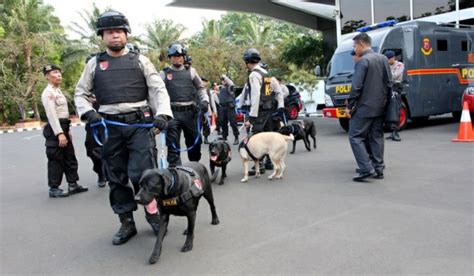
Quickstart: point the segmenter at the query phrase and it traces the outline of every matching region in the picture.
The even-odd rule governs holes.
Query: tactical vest
[[[139,54],[131,52],[119,57],[111,57],[105,51],[97,56],[97,62],[93,82],[94,92],[99,105],[123,103],[133,103],[145,100],[147,99],[148,89],[145,77],[139,65]]]
[[[252,72],[256,72],[262,76],[262,83],[260,93],[259,108],[265,110],[275,109],[276,107],[276,96],[274,92],[271,88],[271,77],[266,74],[258,69],[254,69]],[[250,87],[250,83],[248,79],[248,87]]]
[[[220,89],[219,95],[218,96],[219,100],[219,104],[223,105],[224,104],[234,103],[234,98],[230,91],[228,91],[232,88],[228,86],[222,86]]]
[[[170,103],[183,102],[187,102],[192,101],[197,102],[197,90],[194,85],[193,80],[191,76],[191,70],[185,70],[175,71],[168,67],[163,70],[165,74],[165,81],[166,88],[170,97]]]

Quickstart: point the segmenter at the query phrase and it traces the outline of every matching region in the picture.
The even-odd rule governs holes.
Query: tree
[[[79,12],[79,14],[82,20],[82,23],[72,22],[68,29],[79,35],[80,40],[82,41],[84,45],[88,45],[88,48],[91,53],[98,52],[104,49],[100,36],[97,36],[96,31],[96,24],[97,18],[104,12],[112,10],[108,6],[103,12],[98,8],[94,2],[90,11],[86,10]]]
[[[0,41],[1,56],[5,57],[0,65],[0,69],[2,98],[2,102],[7,104],[12,101],[17,105],[21,118],[26,120],[28,108],[33,107],[35,119],[39,121],[40,117],[38,105],[39,99],[37,91],[37,85],[40,80],[41,75],[39,74],[41,66],[44,65],[46,60],[54,59],[55,44],[58,37],[63,31],[58,18],[52,15],[53,9],[51,6],[43,4],[41,0],[6,0],[1,9],[2,18],[0,19],[5,32],[4,39]]]
[[[149,24],[146,27],[146,33],[145,38],[143,42],[148,48],[148,54],[150,58],[156,65],[160,64],[160,67],[164,67],[166,63],[167,59],[167,50],[170,44],[178,40],[182,35],[185,29],[184,25],[177,24],[170,20],[158,19]]]

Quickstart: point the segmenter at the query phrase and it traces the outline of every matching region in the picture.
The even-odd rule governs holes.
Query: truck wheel
[[[297,106],[293,105],[292,104],[289,108],[288,112],[289,114],[289,118],[290,120],[294,120],[297,119],[298,115],[298,110]]]
[[[429,117],[430,116],[421,116],[419,117],[413,117],[412,116],[411,121],[414,123],[418,125],[423,125],[428,121]]]
[[[407,107],[403,101],[402,102],[400,109],[400,113],[399,128],[401,130],[405,129],[406,125],[407,127],[408,115],[408,111]]]
[[[341,127],[347,132],[348,132],[349,128],[349,119],[344,118],[340,118],[339,121]]]

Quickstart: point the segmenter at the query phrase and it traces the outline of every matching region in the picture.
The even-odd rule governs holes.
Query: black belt
[[[173,111],[180,112],[191,111],[195,111],[196,109],[197,108],[193,105],[180,106],[176,105],[171,105],[171,110]]]
[[[140,112],[129,112],[131,113],[119,114],[109,114],[101,113],[101,114],[105,120],[115,121],[125,123],[134,123],[140,121],[142,121],[142,116],[138,113]]]

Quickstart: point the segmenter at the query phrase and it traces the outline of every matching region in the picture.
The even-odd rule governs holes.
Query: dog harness
[[[252,136],[247,136],[249,137],[244,138],[240,144],[239,145],[238,149],[244,148],[247,152],[250,157],[251,158],[255,161],[258,161],[258,157],[257,159],[250,151],[247,145],[249,140]]]
[[[204,192],[202,183],[196,172],[192,168],[179,166],[172,168],[168,169],[172,171],[172,175],[173,173],[179,174],[179,170],[185,173],[188,179],[188,183],[189,187],[186,192],[178,196],[170,198],[159,200],[159,204],[164,207],[171,207],[179,205],[193,198],[200,197]],[[172,181],[173,181],[169,189],[170,190],[172,189],[175,183],[175,178],[173,174]]]

